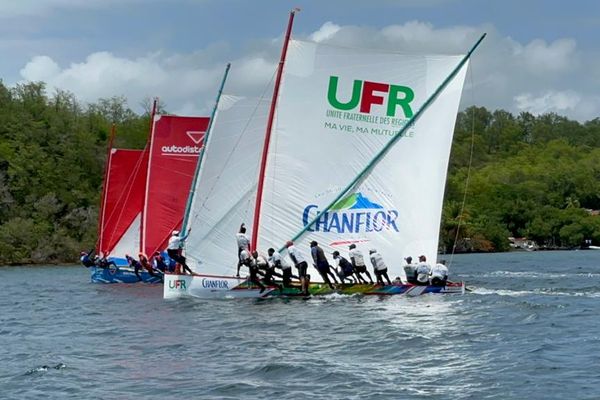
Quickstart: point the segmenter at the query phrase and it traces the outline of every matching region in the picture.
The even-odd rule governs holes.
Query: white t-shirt
[[[354,265],[357,266],[366,266],[362,252],[356,248],[349,250],[349,257],[350,259],[354,258]]]
[[[306,261],[306,260],[300,252],[296,249],[294,245],[293,245],[289,247],[288,248],[288,253],[291,259],[294,263],[296,265]]]
[[[386,269],[387,267],[384,261],[382,256],[377,252],[373,253],[371,253],[370,258],[372,264],[374,269],[378,271],[380,271]]]
[[[286,269],[291,268],[291,267],[281,255],[276,250],[270,258],[269,256],[269,263],[274,267],[278,263],[281,268],[282,269]]]
[[[237,233],[236,236],[237,243],[238,247],[238,249],[249,249],[250,240],[249,239],[246,234],[242,233]]]
[[[430,265],[428,263],[424,262],[420,262],[417,266],[417,280],[422,283],[426,282],[429,280],[429,276],[431,269]]]
[[[266,267],[268,264],[268,263],[265,257],[259,254],[257,258],[255,260],[256,265],[262,268]]]
[[[182,238],[180,236],[176,235],[172,235],[169,240],[168,245],[168,249],[171,250],[177,250],[182,246],[183,242]]]
[[[242,250],[242,252],[240,254],[240,261],[244,262],[245,261],[251,258],[251,254],[248,250],[244,249],[246,250]]]
[[[448,274],[448,269],[444,264],[438,263],[431,268],[431,278],[436,278],[443,279],[447,278]]]

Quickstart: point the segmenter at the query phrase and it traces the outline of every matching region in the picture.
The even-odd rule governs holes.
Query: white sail
[[[258,249],[282,246],[337,197],[446,79],[463,57],[410,55],[360,50],[292,40],[289,46],[268,158],[258,236]],[[424,254],[432,263],[436,258],[444,188],[454,125],[467,66],[466,64],[418,120],[369,173],[308,231],[295,244],[310,258],[309,242],[316,239],[329,256],[334,249],[347,256],[349,243],[355,243],[367,258],[369,249],[376,248],[392,268],[390,275],[398,273],[404,257]],[[312,278],[319,274],[312,270]]]
[[[127,255],[131,255],[136,258],[139,252],[140,246],[140,234],[141,212],[135,218],[124,234],[112,250],[112,254],[118,257],[124,257],[127,253]]]
[[[195,194],[190,210],[189,219],[190,234],[186,242],[186,256],[192,269],[203,274],[224,275],[231,276],[235,275],[238,257],[235,235],[238,231],[241,223],[245,222],[249,229],[247,235],[251,235],[251,227],[254,211],[258,171],[270,99],[247,98],[222,95],[214,119],[206,145],[206,149],[194,190]]]

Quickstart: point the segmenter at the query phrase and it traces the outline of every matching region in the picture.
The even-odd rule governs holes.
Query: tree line
[[[70,92],[58,91],[48,97],[43,83],[28,83],[9,88],[0,81],[0,265],[13,264],[75,262],[81,250],[93,248],[96,240],[98,213],[107,143],[113,121],[118,125],[117,147],[141,148],[145,145],[149,122],[149,115],[138,115],[128,108],[125,98],[103,99],[94,104],[83,105]]]
[[[582,246],[588,241],[596,245],[600,244],[600,218],[595,211],[600,209],[600,118],[582,123],[552,113],[536,116],[523,111],[517,117],[504,110],[490,111],[482,107],[471,107],[459,113],[456,124],[447,182],[440,242],[445,251],[450,252],[455,244],[458,251],[505,251],[509,249],[508,237],[525,237],[536,241],[540,248],[574,248]]]
[[[509,249],[508,237],[527,237],[546,247],[567,248],[580,246],[586,239],[600,245],[600,219],[592,210],[600,210],[600,118],[582,123],[554,114],[535,116],[526,112],[515,116],[504,110],[490,111],[483,107],[472,107],[458,113],[447,181],[440,239],[441,251],[476,251],[505,251]],[[149,100],[144,105],[146,113],[138,114],[132,111],[123,97],[115,97],[88,104],[78,101],[72,93],[58,90],[49,95],[41,82],[21,84],[9,88],[0,81],[0,265],[13,264],[75,262],[80,250],[92,248],[96,241],[98,212],[107,144],[112,124],[117,124],[116,148],[144,148],[149,127]]]

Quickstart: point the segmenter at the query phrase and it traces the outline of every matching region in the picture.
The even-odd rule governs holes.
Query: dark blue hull
[[[91,283],[136,283],[140,282],[151,283],[162,283],[162,274],[155,272],[155,276],[150,275],[146,270],[138,271],[140,277],[138,278],[133,269],[123,265],[118,260],[114,260],[118,266],[111,266],[107,268],[91,267]]]

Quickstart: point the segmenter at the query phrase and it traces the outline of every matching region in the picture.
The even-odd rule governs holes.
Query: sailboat
[[[114,128],[109,143],[101,207],[99,218],[98,254],[115,263],[105,268],[91,267],[91,281],[97,283],[135,283],[141,280],[150,283],[161,283],[162,277],[139,270],[140,277],[130,268],[124,256],[128,254],[137,259],[139,252],[151,256],[154,252],[163,250],[172,231],[181,227],[186,201],[203,143],[209,119],[205,117],[191,117],[156,114],[156,100],[151,115],[151,127],[147,144],[143,150],[136,150],[113,148]]]
[[[184,228],[191,228],[185,251],[194,275],[165,275],[164,298],[191,297],[248,297],[301,296],[299,288],[260,290],[245,277],[236,277],[237,248],[234,236],[241,222],[251,222],[251,248],[263,253],[270,246],[285,255],[287,241],[291,241],[310,260],[309,242],[316,240],[328,255],[336,250],[345,255],[352,243],[366,255],[374,248],[383,256],[392,275],[401,275],[404,257],[424,255],[430,260],[436,260],[444,188],[454,125],[469,59],[485,35],[464,56],[399,54],[369,49],[363,50],[292,39],[291,33],[295,12],[291,11],[270,103],[230,96],[221,96],[227,72],[221,85],[198,172],[184,220]],[[316,279],[320,274],[310,265],[310,295],[331,293],[377,295],[418,295],[428,293],[465,293],[464,282],[448,283],[444,286],[418,286],[397,281],[390,285],[342,284],[333,289]]]

